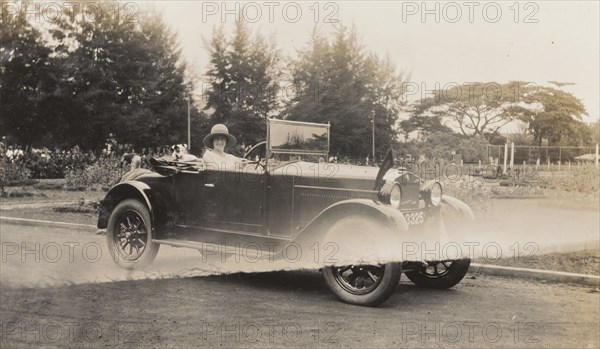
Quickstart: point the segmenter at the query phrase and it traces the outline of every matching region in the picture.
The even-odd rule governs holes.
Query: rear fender
[[[110,190],[101,202],[97,226],[99,229],[103,229],[107,228],[109,218],[114,208],[122,201],[128,199],[136,199],[145,204],[149,211],[153,224],[155,220],[154,213],[153,196],[151,188],[146,183],[135,181],[129,181],[117,184]]]

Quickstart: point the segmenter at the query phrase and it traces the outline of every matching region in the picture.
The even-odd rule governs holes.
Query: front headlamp
[[[401,201],[402,195],[400,186],[398,184],[394,184],[390,192],[390,205],[395,208],[399,209],[401,206]]]
[[[442,199],[442,187],[440,183],[436,181],[430,180],[432,181],[428,181],[422,186],[421,193],[422,198],[429,204],[433,206],[440,206]]]
[[[442,188],[440,183],[436,181],[431,188],[430,195],[430,200],[432,205],[434,206],[438,206],[441,204],[442,198]]]

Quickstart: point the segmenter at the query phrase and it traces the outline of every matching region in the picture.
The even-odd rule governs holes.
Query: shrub
[[[23,162],[19,162],[15,162],[5,163],[5,170],[1,180],[3,181],[3,186],[16,185],[20,185],[19,183],[25,182],[31,178],[31,172]]]
[[[500,185],[502,186],[494,187],[491,190],[492,194],[497,196],[518,197],[537,197],[546,195],[546,190],[538,186],[518,185],[512,185],[512,184],[504,186],[503,187],[501,182]]]
[[[550,186],[556,189],[572,192],[589,193],[598,192],[600,188],[600,171],[593,164],[589,164],[575,168],[570,171],[564,171],[555,173],[547,179]]]
[[[464,175],[460,180],[447,180],[442,182],[445,194],[455,197],[461,200],[471,207],[474,211],[485,212],[490,210],[493,206],[493,200],[494,200],[492,191],[480,181]]]
[[[103,187],[107,186],[111,186],[117,182],[125,171],[121,168],[121,164],[119,158],[105,157],[99,157],[97,161],[82,168],[68,168],[65,176],[67,187],[75,188],[86,187],[99,186]]]

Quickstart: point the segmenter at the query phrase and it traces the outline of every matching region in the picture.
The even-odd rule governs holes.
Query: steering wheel
[[[244,159],[248,160],[247,164],[256,164],[255,169],[257,169],[260,165],[264,170],[266,161],[266,141],[262,141],[255,145],[246,152]],[[258,160],[253,160],[254,157],[255,159],[258,155]]]

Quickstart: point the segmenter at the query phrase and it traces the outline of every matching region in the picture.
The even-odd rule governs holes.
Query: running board
[[[246,255],[253,259],[254,259],[258,252],[258,259],[267,259],[272,260],[274,256],[279,253],[269,251],[252,249],[251,251],[247,248],[239,245],[235,246],[230,246],[222,244],[207,243],[186,240],[170,239],[156,239],[152,241],[162,245],[166,245],[178,248],[189,248],[199,250],[201,254],[202,252],[211,252],[206,255],[215,255],[219,253],[227,255]]]

